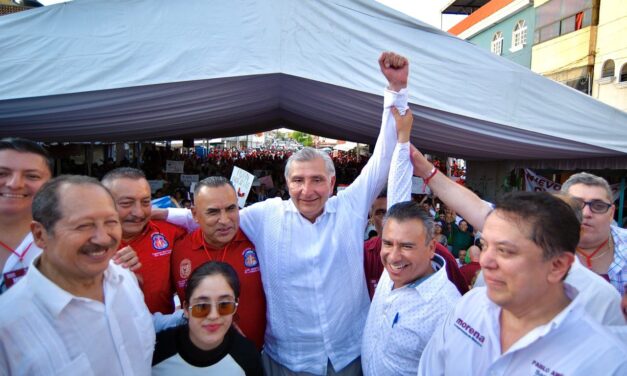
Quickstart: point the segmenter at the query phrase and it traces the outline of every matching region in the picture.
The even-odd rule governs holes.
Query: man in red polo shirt
[[[252,340],[260,350],[263,345],[266,322],[266,302],[262,284],[257,255],[254,246],[239,228],[239,211],[236,193],[230,182],[225,177],[213,176],[200,181],[196,186],[194,192],[195,204],[192,210],[194,220],[201,226],[176,244],[172,257],[172,275],[179,298],[183,301],[186,282],[194,269],[208,261],[221,261],[230,264],[237,272],[241,286],[241,293],[237,312],[235,316],[235,322],[245,336]]]
[[[122,226],[123,233],[120,248],[131,247],[137,254],[142,267],[135,270],[143,292],[146,305],[151,313],[159,312],[165,314],[174,313],[174,285],[171,279],[171,255],[175,242],[182,238],[186,235],[186,231],[179,227],[163,221],[150,220],[151,214],[151,190],[143,172],[133,168],[123,167],[112,170],[103,177],[102,182],[113,195]]]

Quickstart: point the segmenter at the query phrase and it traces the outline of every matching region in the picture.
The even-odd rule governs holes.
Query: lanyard
[[[587,267],[590,268],[592,267],[592,260],[595,255],[608,243],[609,239],[609,238],[601,244],[597,249],[590,254],[587,254],[580,249],[577,249],[578,252],[585,257]]]
[[[0,245],[7,249],[8,250],[13,254],[17,256],[20,263],[22,263],[24,258],[26,254],[30,248],[32,246],[33,242],[30,242],[23,252],[20,254],[19,254],[13,249],[4,243],[0,241]]]

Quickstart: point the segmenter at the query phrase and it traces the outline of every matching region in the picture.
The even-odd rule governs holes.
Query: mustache
[[[125,222],[141,222],[146,220],[148,218],[144,217],[140,217],[132,215],[128,216],[122,221]]]
[[[110,242],[108,244],[102,245],[92,243],[88,243],[79,248],[79,252],[84,253],[93,253],[102,251],[106,251],[109,249],[114,248],[117,246],[118,242],[117,240],[112,238]]]

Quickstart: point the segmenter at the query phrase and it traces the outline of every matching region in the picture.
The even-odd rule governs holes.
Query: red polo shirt
[[[170,258],[175,242],[183,238],[187,234],[184,229],[164,221],[149,221],[146,227],[142,233],[128,242],[121,241],[120,248],[130,245],[137,254],[142,266],[136,273],[144,280],[141,285],[146,305],[151,313],[159,312],[166,314],[174,312],[174,286],[172,282],[170,268],[171,262]]]
[[[240,229],[231,242],[224,247],[219,249],[213,248],[204,241],[201,229],[198,229],[188,235],[176,244],[172,257],[172,278],[175,284],[176,290],[182,303],[185,299],[184,292],[187,280],[195,268],[208,261],[222,261],[232,266],[235,270],[240,281],[241,290],[238,308],[234,320],[247,338],[251,339],[260,350],[263,345],[266,323],[266,302],[259,269],[259,263],[254,246]]]
[[[478,273],[481,269],[480,263],[478,262],[472,262],[470,263],[462,266],[460,269],[461,274],[463,275],[468,285],[470,286],[474,284],[476,277]]]

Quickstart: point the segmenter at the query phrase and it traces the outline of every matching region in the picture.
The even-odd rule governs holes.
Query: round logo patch
[[[159,250],[163,250],[167,248],[168,248],[169,244],[167,240],[164,235],[160,233],[157,233],[152,235],[152,244],[154,249]]]
[[[192,264],[190,259],[185,259],[180,262],[180,277],[184,279],[186,279],[191,275],[192,269]]]
[[[245,267],[250,268],[254,268],[258,266],[258,259],[256,253],[254,249],[246,249],[243,254]]]

